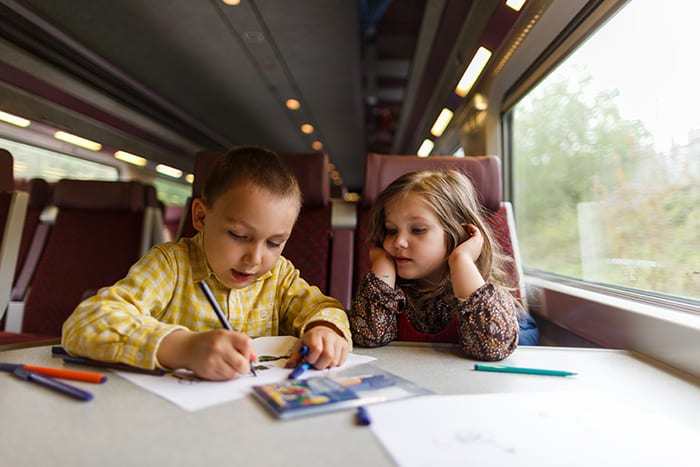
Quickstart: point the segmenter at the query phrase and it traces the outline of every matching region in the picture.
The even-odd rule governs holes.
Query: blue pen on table
[[[289,374],[288,379],[295,379],[302,375],[306,371],[311,368],[311,364],[307,362],[304,362],[296,368]],[[299,355],[303,357],[308,355],[309,349],[307,345],[302,345],[299,350]]]
[[[360,425],[365,426],[369,426],[371,423],[371,419],[366,408],[363,406],[359,406],[357,409],[357,420]]]
[[[218,303],[215,299],[211,290],[206,282],[203,280],[199,282],[200,286],[214,310],[220,322],[224,328],[230,331],[234,331],[223,312]],[[250,372],[252,376],[258,376],[254,367],[254,361],[250,361]]]
[[[88,401],[92,400],[93,396],[91,393],[54,379],[26,369],[25,367],[19,366],[12,371],[13,375],[22,380],[32,382],[49,388],[74,398],[84,401]]]
[[[560,376],[569,376],[576,375],[577,373],[568,371],[545,369],[533,368],[517,367],[494,364],[475,364],[474,369],[478,371],[500,372],[507,373],[533,374],[537,375]]]

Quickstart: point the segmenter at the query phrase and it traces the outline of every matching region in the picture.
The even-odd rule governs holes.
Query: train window
[[[512,195],[523,261],[527,270],[537,270],[662,298],[672,296],[682,302],[696,303],[700,298],[700,89],[697,85],[698,66],[693,54],[700,37],[693,9],[700,13],[700,5],[693,1],[667,8],[651,1],[633,1],[622,8],[508,111],[504,119],[508,129],[513,175]]]
[[[0,146],[12,154],[14,161],[14,179],[21,179],[42,178],[50,182],[54,182],[63,178],[109,180],[119,180],[119,172],[117,167],[63,154],[53,151],[0,138]]]
[[[158,195],[159,200],[168,205],[184,206],[188,198],[192,193],[192,188],[190,185],[186,185],[161,179],[156,179],[154,182]]]

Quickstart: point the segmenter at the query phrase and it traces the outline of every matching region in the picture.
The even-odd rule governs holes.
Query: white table
[[[0,374],[0,466],[46,465],[61,466],[155,466],[244,465],[367,466],[392,465],[391,459],[369,429],[355,424],[354,412],[348,411],[286,421],[277,421],[250,397],[195,412],[185,411],[112,373],[106,384],[70,383],[90,390],[95,396],[91,402],[79,402],[39,386],[18,380],[9,374]],[[413,381],[439,394],[465,394],[592,389],[609,391],[611,395],[623,395],[631,401],[652,402],[667,415],[700,427],[700,379],[679,372],[634,352],[615,350],[545,347],[521,347],[503,364],[577,371],[576,377],[556,377],[480,372],[473,371],[473,362],[461,356],[455,347],[442,345],[396,344],[376,349],[355,348],[355,353],[377,357],[376,365]],[[0,361],[48,366],[63,366],[62,361],[51,356],[50,346],[0,352]]]

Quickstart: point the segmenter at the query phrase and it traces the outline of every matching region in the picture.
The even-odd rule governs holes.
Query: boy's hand
[[[251,339],[246,334],[224,330],[217,330],[205,332],[195,332],[180,330],[172,333],[165,337],[161,343],[157,356],[160,364],[168,368],[188,368],[201,378],[209,380],[230,380],[250,371],[251,361],[256,361],[257,357],[254,352]]]
[[[345,338],[340,335],[334,328],[324,323],[319,323],[306,330],[300,343],[286,363],[285,368],[294,368],[301,364],[303,360],[311,364],[315,369],[323,369],[338,366],[343,364],[347,358],[348,352],[348,344]],[[299,356],[299,347],[304,343],[309,349],[308,353],[305,357]]]

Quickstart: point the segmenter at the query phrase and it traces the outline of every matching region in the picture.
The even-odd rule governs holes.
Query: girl
[[[525,321],[529,316],[519,310],[509,290],[504,264],[508,259],[501,254],[484,221],[474,188],[466,175],[454,170],[444,171],[424,171],[405,174],[390,184],[379,196],[370,213],[368,235],[371,270],[362,278],[352,304],[349,316],[354,341],[359,345],[372,347],[383,345],[395,339],[459,342],[466,356],[479,360],[502,360],[517,348],[519,335],[518,314]],[[537,332],[531,322],[524,325],[529,335]]]

